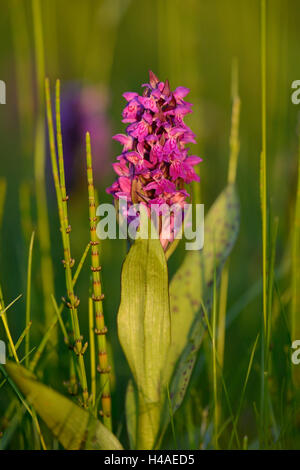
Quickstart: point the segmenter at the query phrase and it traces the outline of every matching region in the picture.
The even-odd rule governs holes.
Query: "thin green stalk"
[[[32,81],[31,58],[31,48],[29,36],[29,26],[27,23],[25,2],[20,2],[17,0],[13,0],[10,2],[11,11],[12,35],[15,60],[17,97],[16,102],[18,109],[22,151],[26,158],[24,166],[25,175],[31,165],[30,159],[32,154],[33,115],[33,109],[34,105]],[[30,230],[29,237],[30,237],[32,230]]]
[[[44,335],[36,351],[34,356],[29,365],[29,370],[33,372],[34,371],[41,356],[46,347],[51,336],[54,328],[56,327],[58,320],[56,316],[54,319],[48,328],[48,329]]]
[[[17,351],[22,343],[23,340],[26,336],[32,325],[32,324],[31,320],[26,326],[21,334],[18,339],[15,345],[15,347],[16,351]]]
[[[262,221],[262,232],[263,254],[263,305],[264,327],[266,331],[267,317],[267,173],[266,169],[267,167],[266,154],[267,150],[266,145],[267,145],[266,134],[266,0],[261,0],[261,72],[262,94],[262,141],[261,164],[261,178],[260,182],[261,186],[261,199]]]
[[[63,308],[64,304],[62,302],[59,308],[57,304],[57,303],[53,295],[51,297],[57,317],[59,323],[61,327],[64,338],[65,343],[69,345],[69,339],[67,331],[65,326],[61,317],[61,315]]]
[[[20,211],[21,225],[24,238],[27,244],[30,240],[30,236],[31,238],[33,224],[31,214],[31,193],[30,184],[27,181],[21,182],[19,192],[19,201]]]
[[[217,365],[217,359],[216,332],[217,310],[217,296],[216,273],[216,269],[214,268],[213,293],[213,297],[212,320],[212,348],[213,384],[214,409],[214,443],[215,449],[218,449],[218,432],[219,417],[218,394],[218,388]]]
[[[268,269],[269,274],[268,283],[267,309],[268,313],[267,318],[266,345],[266,370],[269,371],[270,347],[271,336],[272,324],[272,310],[273,296],[274,284],[275,268],[276,246],[277,237],[279,220],[278,217],[276,217],[273,224],[271,237],[270,250],[270,257]]]
[[[112,428],[111,411],[110,375],[111,368],[108,361],[106,338],[107,329],[105,325],[102,302],[104,297],[102,290],[100,271],[101,269],[98,242],[96,231],[96,220],[95,193],[93,179],[92,160],[90,138],[89,132],[86,135],[86,149],[87,171],[87,175],[89,202],[90,233],[91,237],[91,255],[92,267],[91,265],[93,284],[93,294],[92,298],[95,305],[95,333],[97,337],[98,351],[98,370],[100,374],[102,411],[104,425],[110,429]]]
[[[300,288],[299,290],[300,282],[300,268],[299,270],[300,262],[300,136],[299,138],[298,170],[298,181],[296,198],[295,209],[292,246],[292,296],[291,305],[292,341],[300,339]],[[292,376],[295,389],[300,389],[300,367],[294,366],[292,369]]]
[[[20,392],[14,383],[8,375],[4,367],[0,364],[0,370],[3,375],[14,391],[17,396],[28,412],[32,418],[33,422],[36,427],[39,436],[41,441],[41,444],[44,450],[46,450],[46,446],[40,428],[35,412],[31,409],[26,400],[25,400]]]
[[[4,207],[6,192],[6,180],[3,178],[1,178],[0,181],[0,228],[2,225],[3,215],[4,211]]]
[[[263,312],[261,362],[261,402],[260,407],[261,441],[265,441],[267,427],[266,418],[266,376],[265,372],[266,362],[267,326],[267,320],[268,314],[267,310],[268,288],[267,270],[268,252],[267,240],[268,226],[267,213],[268,215],[267,196],[267,134],[266,121],[267,117],[266,110],[266,27],[266,0],[261,0],[261,82],[262,88],[261,103],[262,147],[260,163],[260,190],[261,202],[262,224],[262,266],[263,288]]]
[[[15,302],[19,300],[22,296],[21,294],[15,299],[6,307],[4,305],[2,292],[1,285],[0,287],[0,316],[2,320],[5,332],[13,355],[17,363],[19,363],[19,361],[15,346],[12,338],[8,323],[6,316],[6,312]]]
[[[238,70],[236,61],[233,62],[232,79],[232,106],[231,129],[229,142],[230,150],[228,173],[228,184],[234,184],[236,179],[236,174],[239,151],[240,147],[239,136],[240,99],[238,92]],[[221,276],[220,291],[219,313],[218,324],[218,335],[217,348],[219,361],[222,368],[224,363],[225,334],[226,326],[227,296],[228,292],[229,270],[229,259],[224,268]]]
[[[31,282],[32,262],[33,246],[34,242],[35,232],[33,232],[31,238],[30,242],[28,258],[27,277],[26,301],[26,303],[25,327],[30,324],[31,316]],[[30,331],[29,328],[25,338],[25,353],[26,357],[25,366],[28,367],[28,363],[29,359],[28,355],[30,348]]]
[[[254,356],[256,349],[260,333],[258,333],[258,334],[255,341],[251,351],[249,362],[246,374],[245,380],[243,386],[240,400],[238,408],[235,419],[235,428],[237,428],[238,423],[241,411],[248,382],[253,363]],[[234,431],[232,431],[228,448],[230,449],[231,447],[234,435]]]
[[[216,357],[215,357],[217,365],[220,370],[221,379],[225,397],[230,415],[230,418],[233,424],[234,431],[238,447],[240,447],[240,444],[237,429],[235,425],[233,412],[229,396],[227,387],[225,381],[222,369],[221,370],[219,362],[217,352],[216,350]],[[201,305],[204,317],[205,323],[207,327],[210,339],[212,344],[213,344],[213,334],[212,327],[210,324],[206,307],[205,306],[201,300]]]
[[[51,255],[50,233],[45,180],[45,144],[44,121],[43,94],[43,86],[45,73],[44,50],[43,32],[41,14],[40,0],[32,0],[33,27],[34,33],[34,43],[37,87],[38,91],[37,97],[38,101],[38,114],[36,123],[34,159],[35,163],[35,179],[37,207],[37,215],[38,235],[41,253],[41,275],[44,298],[44,306],[46,321],[46,326],[49,326],[53,313],[50,297],[54,290],[54,276]],[[53,342],[57,341],[54,334]]]
[[[90,243],[88,243],[82,256],[79,262],[74,275],[73,278],[73,287],[75,286],[78,279],[80,273],[84,264],[86,258],[90,249]]]

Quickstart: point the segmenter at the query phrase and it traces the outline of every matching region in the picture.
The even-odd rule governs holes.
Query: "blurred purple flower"
[[[73,187],[78,185],[82,181],[82,175],[85,170],[85,135],[88,130],[91,135],[94,159],[94,177],[97,182],[102,182],[109,169],[109,164],[111,140],[111,128],[107,113],[108,101],[108,96],[105,90],[95,86],[89,86],[82,88],[76,84],[68,84],[63,87],[61,98],[61,118],[66,181],[67,187]]]

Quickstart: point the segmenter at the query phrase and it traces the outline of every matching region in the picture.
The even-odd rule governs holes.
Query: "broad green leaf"
[[[229,185],[216,200],[205,219],[204,238],[204,248],[200,251],[188,251],[182,264],[174,276],[170,284],[170,300],[171,320],[172,342],[168,354],[168,361],[165,368],[165,380],[169,383],[176,365],[176,371],[171,384],[171,397],[174,411],[179,407],[184,396],[205,329],[200,313],[202,301],[208,310],[212,299],[213,275],[215,265],[218,276],[237,238],[239,226],[239,204],[234,185]]]
[[[44,421],[53,434],[58,439],[65,449],[70,450],[86,449],[87,450],[120,450],[123,448],[115,436],[87,411],[81,408],[67,398],[52,389],[37,381],[34,375],[21,366],[15,364],[10,362],[5,367],[7,372],[17,386]]]
[[[135,449],[136,445],[137,431],[137,399],[136,392],[134,384],[131,379],[128,384],[126,392],[125,407],[126,418],[127,430],[129,439],[130,447],[131,449]]]
[[[123,265],[121,281],[121,301],[118,314],[118,329],[120,341],[133,374],[138,390],[139,415],[138,424],[138,447],[150,448],[153,446],[159,425],[162,396],[164,392],[163,371],[166,361],[166,357],[170,342],[170,320],[168,286],[168,277],[166,259],[159,240],[147,239],[137,239],[131,248]]]

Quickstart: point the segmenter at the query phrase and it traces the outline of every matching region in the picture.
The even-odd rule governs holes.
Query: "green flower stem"
[[[86,135],[86,149],[87,171],[89,206],[90,230],[91,238],[91,252],[93,292],[92,298],[95,305],[95,332],[97,337],[98,351],[98,371],[100,372],[101,392],[101,396],[103,419],[104,424],[108,429],[112,429],[111,412],[110,376],[110,367],[108,361],[106,338],[107,329],[105,325],[102,302],[104,297],[102,290],[100,274],[101,269],[99,251],[98,247],[99,243],[96,232],[96,216],[95,193],[93,179],[92,160],[90,138],[89,132]]]

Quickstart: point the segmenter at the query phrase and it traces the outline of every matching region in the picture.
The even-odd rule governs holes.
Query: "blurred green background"
[[[228,163],[231,110],[231,74],[233,58],[237,59],[239,71],[239,92],[241,100],[240,141],[241,146],[237,174],[237,185],[241,202],[241,228],[238,240],[231,257],[227,317],[232,320],[227,330],[224,373],[233,403],[239,398],[251,348],[261,324],[261,222],[259,192],[259,162],[261,146],[260,11],[259,0],[80,0],[41,0],[46,75],[50,78],[53,92],[55,79],[60,77],[63,89],[75,83],[81,91],[93,86],[103,97],[101,119],[105,119],[107,146],[106,155],[94,151],[94,160],[99,168],[97,187],[101,201],[111,201],[104,189],[115,179],[110,164],[120,152],[119,143],[110,142],[111,136],[126,129],[121,122],[121,112],[125,103],[121,94],[127,90],[140,92],[140,85],[148,81],[148,70],[152,69],[161,80],[169,79],[172,88],[182,85],[192,89],[188,99],[194,104],[194,113],[186,119],[198,137],[195,153],[204,158],[200,168],[201,182],[201,199],[206,211],[226,184]],[[7,83],[7,105],[0,105],[0,176],[7,180],[7,194],[1,231],[0,276],[6,304],[25,291],[29,233],[36,227],[37,213],[35,198],[34,167],[35,124],[39,107],[37,90],[32,9],[30,0],[0,1],[0,79]],[[267,7],[267,129],[268,193],[270,204],[270,220],[279,216],[279,231],[276,259],[279,292],[285,295],[287,309],[289,298],[289,268],[291,224],[296,191],[299,106],[291,103],[291,83],[300,77],[299,47],[300,39],[299,25],[300,17],[299,0],[269,0]],[[117,340],[116,317],[119,300],[121,267],[126,251],[125,242],[107,240],[102,245],[103,279],[105,296],[104,308],[109,330],[108,338],[113,348],[116,380],[113,399],[115,420],[122,433],[124,428],[123,402],[129,371]],[[86,174],[78,170],[69,190],[73,256],[78,260],[89,240]],[[183,406],[176,419],[176,425],[187,435],[182,445],[190,446],[186,422],[191,419],[195,427],[201,424],[203,410],[209,402],[209,366],[204,361],[201,353],[190,390],[191,401]],[[45,167],[51,238],[51,249],[55,278],[55,292],[58,300],[64,293],[61,240],[49,164]],[[285,392],[284,385],[289,369],[289,334],[283,316],[274,319],[274,333],[272,340],[275,350],[273,393],[278,396]],[[38,341],[45,329],[41,286],[39,244],[37,235],[33,258],[32,332],[33,342]],[[259,398],[259,370],[257,357],[251,375],[241,422],[242,432],[254,439],[256,426],[253,405]],[[87,299],[89,272],[86,265],[78,283],[78,294],[81,299],[80,320],[87,337]],[[16,338],[24,328],[25,297],[9,311],[9,322]],[[31,213],[27,230],[22,227],[22,185],[25,181],[30,189]],[[51,379],[52,385],[62,389],[62,380],[67,369],[67,354],[62,346],[60,357],[61,375]],[[171,276],[181,259],[183,252],[180,247],[170,264]],[[84,153],[78,151],[75,165],[80,169]],[[97,133],[96,128],[91,130],[92,146]],[[2,395],[3,410],[6,401]]]

